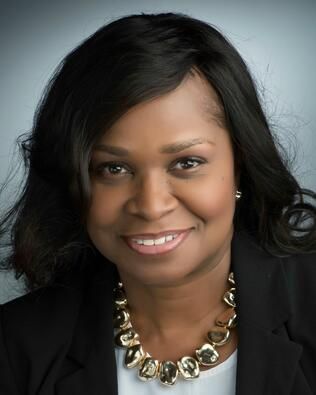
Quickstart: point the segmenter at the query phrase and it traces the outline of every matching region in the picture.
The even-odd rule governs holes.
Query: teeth
[[[154,245],[154,240],[144,240],[143,243],[143,245],[149,246]]]
[[[167,235],[166,237],[162,237],[158,239],[152,240],[154,239],[149,240],[133,239],[132,240],[138,244],[142,244],[148,246],[157,245],[161,245],[172,240],[178,236],[179,235]]]

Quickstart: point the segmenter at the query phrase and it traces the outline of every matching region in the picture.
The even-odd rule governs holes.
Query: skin
[[[221,110],[214,89],[201,77],[195,73],[186,78],[174,91],[136,106],[119,119],[98,141],[92,152],[90,173],[91,177],[92,199],[87,219],[87,230],[92,241],[100,252],[116,265],[126,291],[133,325],[140,335],[144,348],[156,358],[176,360],[184,355],[192,355],[193,350],[203,344],[207,332],[212,326],[216,317],[227,308],[221,299],[228,287],[227,279],[230,269],[233,222],[236,200],[235,195],[238,185],[231,141],[227,131],[220,121]],[[171,229],[184,229],[193,228],[185,241],[173,251],[161,256],[143,256],[132,250],[120,236],[141,233],[154,233]],[[159,149],[164,145],[190,139],[199,139],[207,141],[193,146],[177,153],[160,153]],[[220,348],[220,361],[225,360],[237,346],[237,333],[234,329],[231,341]],[[107,153],[104,149],[105,145],[122,147],[130,151],[129,155],[122,157]],[[115,161],[110,167],[104,162]],[[202,160],[201,164],[195,159]]]

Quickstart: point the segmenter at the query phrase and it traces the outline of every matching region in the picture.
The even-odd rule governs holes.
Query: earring
[[[237,201],[238,200],[241,198],[242,195],[242,192],[237,190],[235,196]]]

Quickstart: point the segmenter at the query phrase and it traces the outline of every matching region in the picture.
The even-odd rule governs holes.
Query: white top
[[[125,367],[124,362],[125,354],[126,350],[122,348],[116,347],[115,351],[117,367],[118,391],[118,395],[159,395],[163,394],[168,395],[207,395],[211,394],[222,395],[234,395],[235,391],[237,360],[237,348],[228,359],[208,370],[201,371],[199,378],[192,380],[184,380],[182,377],[178,376],[176,383],[172,386],[163,385],[158,379],[146,382],[141,381],[138,377],[136,368],[129,369]]]

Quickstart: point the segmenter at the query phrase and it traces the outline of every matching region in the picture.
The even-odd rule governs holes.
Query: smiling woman
[[[87,229],[93,243],[102,254],[107,257],[119,267],[121,279],[128,275],[138,279],[142,284],[171,285],[191,282],[202,271],[211,271],[221,261],[227,275],[230,266],[229,248],[232,236],[237,184],[235,177],[234,158],[229,133],[213,119],[207,119],[199,109],[204,98],[208,96],[210,104],[215,107],[214,99],[215,93],[206,81],[197,74],[190,74],[176,89],[169,93],[134,107],[123,116],[99,139],[91,156],[91,203],[87,217]],[[184,229],[191,230],[159,247],[155,246],[155,240],[160,240],[160,233],[175,234]],[[125,162],[113,162],[118,153]],[[144,240],[141,244],[132,240]],[[166,255],[160,260],[161,252]]]
[[[0,306],[0,394],[99,395],[162,394],[166,389],[173,394],[264,395],[313,395],[316,391],[316,357],[315,324],[308,316],[316,309],[314,284],[316,273],[316,219],[315,192],[301,188],[278,149],[257,95],[254,83],[245,63],[236,50],[219,31],[207,23],[182,14],[165,13],[132,15],[121,18],[101,28],[66,56],[48,86],[36,114],[32,133],[19,139],[26,166],[26,180],[22,194],[0,221],[1,246],[11,250],[1,267],[24,277],[28,294]]]

